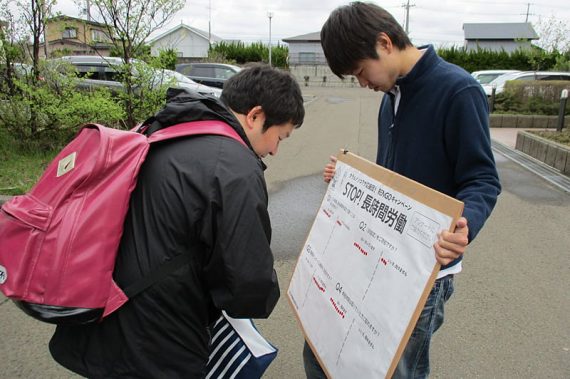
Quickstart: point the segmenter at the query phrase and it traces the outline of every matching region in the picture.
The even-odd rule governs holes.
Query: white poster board
[[[338,159],[335,176],[330,183],[294,271],[288,291],[289,301],[300,323],[306,338],[329,378],[375,378],[391,376],[439,271],[433,246],[441,230],[451,230],[463,208],[462,203],[374,164],[350,153],[340,153]]]

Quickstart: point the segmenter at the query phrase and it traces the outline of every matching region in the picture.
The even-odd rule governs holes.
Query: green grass
[[[30,190],[40,177],[43,172],[54,157],[58,151],[42,152],[24,152],[18,150],[16,142],[5,137],[5,133],[0,132],[0,195],[17,195],[22,194]]]
[[[537,135],[541,137],[570,147],[570,129],[566,128],[560,132],[554,131],[532,131],[532,133]]]
[[[2,157],[3,164],[0,167],[0,194],[7,195],[17,195],[22,194],[30,190],[37,181],[49,163],[57,153],[55,152],[43,154],[15,154],[10,157]]]

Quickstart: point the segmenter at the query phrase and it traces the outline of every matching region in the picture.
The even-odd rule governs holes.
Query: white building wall
[[[175,32],[164,37],[154,42],[154,43],[151,47],[151,55],[156,56],[158,55],[160,50],[169,49],[174,49],[181,53],[181,57],[188,58],[200,58],[208,56],[209,45],[207,39],[204,38],[184,28],[180,28]]]
[[[480,49],[495,51],[503,51],[510,53],[515,51],[519,49],[528,49],[531,45],[530,41],[471,41],[467,41],[466,50],[470,51]]]
[[[311,52],[323,54],[323,51],[321,46],[320,43],[316,42],[292,42],[290,43],[289,44],[289,51],[294,53],[305,52]]]
[[[326,64],[326,60],[320,42],[289,42],[289,64],[292,65],[309,63],[320,64]],[[309,59],[315,59],[312,61],[306,61]]]

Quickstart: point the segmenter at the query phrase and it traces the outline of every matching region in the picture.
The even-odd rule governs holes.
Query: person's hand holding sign
[[[468,239],[468,227],[467,218],[462,217],[457,220],[455,232],[444,231],[439,234],[438,240],[434,245],[436,255],[436,259],[442,266],[450,263],[464,254],[466,248],[469,242]]]

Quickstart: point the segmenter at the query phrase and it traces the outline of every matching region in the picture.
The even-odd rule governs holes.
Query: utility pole
[[[271,29],[271,20],[273,16],[273,12],[269,12],[267,13],[269,20],[269,47],[268,45],[269,53],[269,63],[268,61],[270,68],[272,65],[272,54]]]
[[[86,0],[86,18],[88,22],[92,21],[91,16],[90,9],[91,5],[90,4],[90,0]]]
[[[407,1],[407,3],[403,4],[402,5],[403,8],[406,8],[405,26],[405,30],[406,34],[409,34],[409,13],[410,7],[415,7],[415,4],[410,5],[410,1],[408,0]]]
[[[208,30],[208,37],[209,47],[211,44],[211,0],[209,0],[209,8],[208,6],[209,12]]]
[[[527,7],[526,16],[525,22],[528,23],[529,14],[530,15],[535,15],[531,13],[530,12],[530,5],[533,3],[527,3]]]

